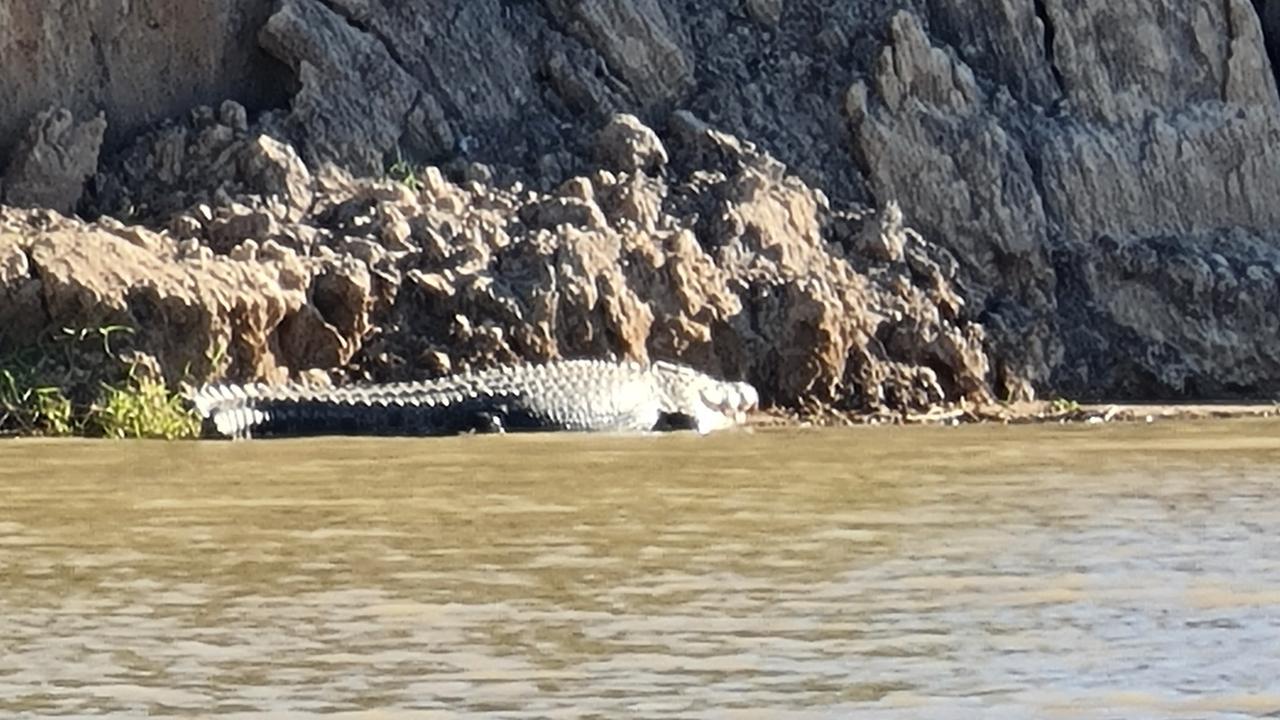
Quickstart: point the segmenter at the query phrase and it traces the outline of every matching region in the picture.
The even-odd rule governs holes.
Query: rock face
[[[37,297],[42,326],[124,324],[142,329],[134,348],[156,358],[167,371],[239,378],[279,378],[318,369],[385,382],[527,359],[586,357],[683,360],[721,375],[749,379],[774,403],[815,408],[924,409],[945,399],[989,400],[983,332],[967,315],[954,283],[957,261],[906,228],[895,205],[880,215],[836,213],[825,197],[748,143],[708,129],[687,132],[685,151],[720,160],[694,176],[675,179],[603,170],[571,180],[550,193],[451,181],[433,167],[423,173],[416,191],[394,181],[353,180],[325,186],[267,136],[218,132],[215,126],[197,134],[179,126],[147,136],[119,177],[103,178],[103,186],[141,186],[174,156],[191,164],[167,168],[191,192],[196,209],[164,211],[168,230],[158,233],[104,218],[95,226],[60,219],[44,228],[39,214],[10,212],[13,292]],[[633,166],[666,156],[654,133],[630,117],[608,127],[627,126]],[[311,199],[300,221],[291,217],[299,195]],[[210,170],[208,158],[229,158],[222,175]],[[266,184],[249,182],[270,167]],[[203,200],[228,199],[213,211]]]
[[[1158,2],[1126,6],[1120,19],[1104,5],[1046,2],[1039,17],[1030,3],[1000,10],[998,25],[967,22],[968,6],[940,2],[940,36],[930,39],[917,16],[903,11],[892,16],[888,40],[877,58],[872,84],[854,83],[846,99],[858,162],[866,169],[876,194],[899,198],[915,225],[961,258],[965,290],[993,337],[1002,394],[1024,395],[1034,388],[1098,396],[1173,397],[1275,392],[1280,386],[1273,362],[1275,313],[1264,309],[1239,311],[1275,300],[1276,241],[1280,218],[1268,198],[1280,190],[1280,166],[1276,163],[1279,104],[1258,18],[1251,4],[1237,0],[1212,7]]]
[[[57,7],[44,3],[19,1],[0,4],[0,124],[0,167],[4,167],[32,117],[52,106],[65,107],[77,118],[92,117],[100,111],[106,112],[108,145],[117,146],[157,120],[181,114],[199,103],[214,105],[228,97],[256,108],[286,103],[288,72],[258,47],[255,35],[273,9],[269,0],[163,0],[145,3],[113,2]]]
[[[437,118],[441,114],[415,78],[394,61],[390,50],[373,35],[357,30],[347,20],[316,0],[287,0],[270,18],[259,36],[265,48],[289,64],[302,86],[294,97],[289,121],[295,132],[303,138],[307,159],[315,165],[331,161],[360,174],[379,174],[383,170],[385,154],[394,149],[405,130],[405,118],[415,105],[428,104]],[[450,138],[446,127],[421,129],[433,133],[432,144],[447,151]]]
[[[306,258],[269,240],[259,248],[250,240],[229,255],[219,255],[192,242],[177,242],[166,235],[108,220],[90,225],[35,211],[6,210],[0,217],[0,272],[6,294],[0,312],[5,327],[0,346],[11,347],[35,343],[45,328],[131,327],[130,349],[152,359],[171,382],[210,377],[251,377],[279,381],[310,369],[340,367],[349,362],[369,330],[370,276],[364,264],[329,253],[319,258]]]
[[[51,208],[66,213],[73,211],[81,200],[85,181],[95,172],[106,123],[102,115],[79,124],[65,108],[37,113],[4,176],[3,191],[0,197],[5,203],[18,206]]]
[[[1119,398],[1258,396],[1280,392],[1280,204],[1280,100],[1267,47],[1275,47],[1276,3],[1011,1],[899,3],[752,0],[742,3],[597,0],[586,2],[247,0],[214,12],[201,46],[257,48],[223,67],[192,60],[185,98],[218,96],[199,107],[170,91],[126,103],[111,94],[121,57],[93,60],[99,90],[67,100],[55,88],[36,94],[0,66],[0,83],[18,87],[23,124],[37,112],[28,97],[69,106],[72,114],[39,116],[23,149],[0,146],[7,197],[102,218],[96,226],[11,210],[0,250],[0,302],[41,311],[46,323],[152,317],[121,288],[153,276],[151,301],[165,308],[202,308],[191,343],[173,343],[170,322],[142,343],[169,370],[222,343],[236,349],[224,363],[195,364],[202,372],[246,378],[321,370],[353,376],[402,379],[497,362],[585,355],[678,359],[761,386],[766,400],[787,405],[904,410],[952,400],[1023,399],[1046,393]],[[21,62],[51,64],[36,21],[0,23],[0,49],[27,48]],[[77,204],[96,122],[69,123],[102,104],[111,148]],[[292,97],[269,102],[284,67]],[[205,15],[171,19],[186,33]],[[141,117],[170,119],[136,134]],[[226,88],[246,76],[249,99]],[[126,77],[148,78],[140,59]],[[152,59],[182,69],[171,52]],[[87,148],[68,155],[39,148]]]

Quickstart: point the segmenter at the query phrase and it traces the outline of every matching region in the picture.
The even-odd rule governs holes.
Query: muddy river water
[[[1016,718],[1277,717],[1280,707],[1280,422],[1214,421],[1095,427],[880,428],[735,432],[705,438],[544,436],[171,443],[18,440],[0,442],[0,717],[95,716],[415,718],[419,717]]]

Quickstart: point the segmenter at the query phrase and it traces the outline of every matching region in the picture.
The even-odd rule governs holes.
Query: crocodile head
[[[663,413],[681,418],[683,422],[672,422],[676,425],[693,429],[702,434],[731,427],[745,422],[747,413],[759,406],[759,394],[753,386],[744,382],[722,381],[688,367],[658,361],[653,366],[665,395],[661,408]]]
[[[728,382],[718,381],[699,391],[699,401],[693,414],[695,429],[701,434],[745,423],[747,414],[758,407],[759,397],[755,388],[746,382]]]

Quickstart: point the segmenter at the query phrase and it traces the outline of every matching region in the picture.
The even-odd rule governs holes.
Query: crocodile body
[[[720,381],[686,366],[663,362],[648,364],[586,360],[568,360],[539,365],[518,365],[418,382],[315,389],[298,385],[212,385],[201,388],[190,398],[198,411],[220,435],[235,438],[337,434],[352,435],[448,435],[472,432],[551,431],[639,432],[669,429],[692,429],[704,433],[738,424],[758,403],[758,394],[748,383]]]

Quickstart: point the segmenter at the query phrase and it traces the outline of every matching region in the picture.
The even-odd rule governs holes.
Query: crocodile
[[[316,388],[297,384],[205,385],[189,396],[196,409],[217,434],[239,440],[256,436],[361,435],[404,435],[421,436],[530,431],[637,432],[691,429],[703,434],[741,424],[760,401],[756,389],[746,382],[721,381],[687,366],[664,361],[649,364],[595,360],[564,360],[549,363],[506,366],[483,371],[461,373],[426,381]]]

